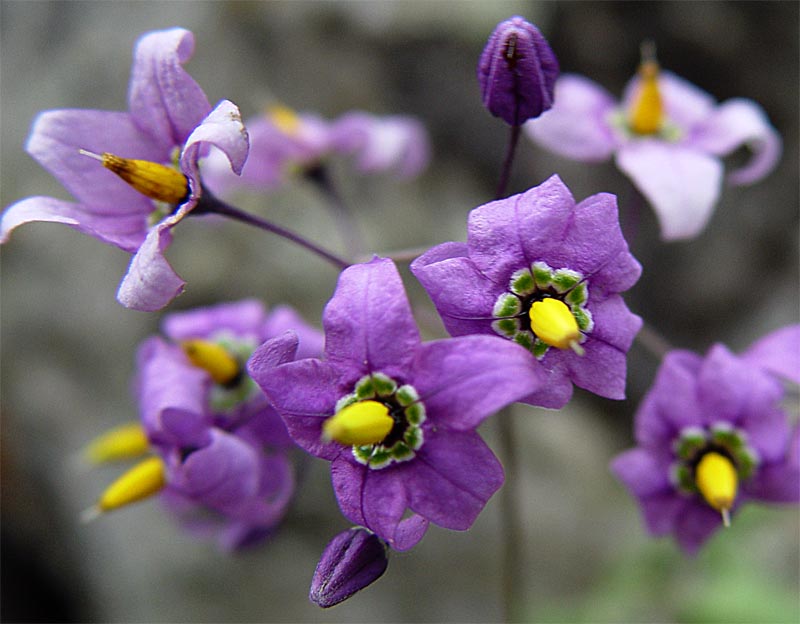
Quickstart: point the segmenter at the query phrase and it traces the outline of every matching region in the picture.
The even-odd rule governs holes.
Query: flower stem
[[[364,246],[363,239],[350,210],[342,198],[332,181],[327,168],[323,164],[319,164],[306,171],[306,177],[314,183],[326,197],[328,206],[333,216],[334,221],[339,229],[340,235],[345,246],[353,256],[363,254]]]
[[[510,176],[511,169],[518,141],[521,131],[521,125],[511,125],[506,154],[501,172],[499,181],[495,195],[496,199],[500,199],[504,197]]]
[[[351,263],[301,236],[283,227],[234,207],[220,200],[204,189],[198,204],[190,214],[194,215],[211,214],[221,215],[253,226],[275,234],[299,245],[328,261],[339,269],[346,269]]]
[[[424,246],[411,248],[387,252],[375,252],[376,255],[382,258],[388,258],[393,260],[396,262],[410,262],[412,261],[430,249],[430,247]],[[372,259],[372,254],[368,255],[363,255],[358,257],[358,262],[367,262]]]
[[[643,324],[635,339],[649,352],[659,360],[663,359],[666,354],[673,349],[670,343],[656,330],[647,324]]]
[[[498,413],[499,439],[505,472],[505,481],[500,497],[503,543],[502,576],[501,574],[502,589],[503,621],[508,622],[518,621],[519,598],[521,594],[519,586],[521,577],[521,559],[520,555],[523,542],[519,514],[517,486],[518,468],[514,440],[512,408],[508,407]]]

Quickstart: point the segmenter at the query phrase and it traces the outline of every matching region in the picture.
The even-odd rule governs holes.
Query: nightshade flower
[[[639,73],[628,85],[621,103],[617,103],[603,88],[581,75],[561,75],[555,86],[556,103],[549,112],[525,125],[525,131],[536,143],[564,157],[585,162],[599,162],[614,157],[617,167],[627,176],[653,207],[659,222],[663,240],[687,239],[698,235],[706,225],[720,196],[723,176],[722,158],[745,145],[754,153],[748,165],[728,173],[728,183],[735,185],[752,184],[765,176],[773,169],[781,154],[781,139],[760,106],[751,100],[735,98],[718,105],[710,95],[670,72],[660,72],[652,53],[645,48]]]
[[[310,600],[319,606],[325,608],[331,607],[344,601],[379,578],[385,571],[388,563],[387,548],[377,535],[361,527],[354,527],[339,534],[327,545],[315,570],[309,594]]]
[[[775,376],[775,363],[780,361],[779,371],[791,371],[789,378],[800,383],[800,325],[769,335],[741,356],[736,356],[721,344],[714,345],[705,357],[683,350],[672,351],[664,358],[653,386],[643,400],[635,417],[636,447],[620,454],[611,463],[612,471],[638,501],[647,530],[653,536],[672,535],[687,554],[695,554],[709,537],[747,501],[797,503],[800,499],[800,430],[797,425],[790,426],[788,417],[780,406],[785,391]]]
[[[140,408],[139,437],[147,440],[144,446],[133,428],[118,430],[89,448],[94,459],[115,459],[108,451],[125,447],[129,456],[141,455],[149,447],[156,454],[140,463],[124,476],[104,493],[98,505],[98,511],[110,510],[159,491],[167,504],[193,532],[216,535],[223,549],[243,547],[269,534],[284,515],[294,490],[293,472],[286,452],[294,446],[280,417],[245,371],[245,363],[259,343],[290,328],[300,336],[300,354],[308,356],[321,354],[323,335],[303,322],[293,310],[280,306],[267,315],[259,301],[246,300],[167,315],[162,326],[167,338],[151,337],[139,348],[135,389]]]
[[[596,194],[576,204],[569,190],[556,175],[524,193],[477,207],[469,213],[467,243],[447,242],[431,249],[411,263],[411,270],[430,295],[450,335],[484,334],[501,336],[521,346],[530,359],[548,372],[548,382],[541,388],[532,387],[524,402],[557,409],[566,404],[571,396],[573,383],[596,394],[613,399],[624,399],[627,351],[642,321],[629,311],[619,293],[634,285],[642,269],[630,253],[620,231],[615,196],[607,194]]]
[[[415,118],[400,115],[380,117],[363,112],[350,112],[331,122],[311,113],[296,113],[285,106],[273,106],[263,115],[248,120],[246,124],[250,140],[250,154],[240,176],[234,175],[222,154],[214,149],[204,164],[204,182],[213,193],[223,196],[238,188],[248,188],[254,190],[270,190],[278,188],[295,176],[313,171],[334,155],[338,154],[354,158],[357,171],[368,174],[392,170],[400,178],[412,178],[424,169],[430,158],[429,140],[423,125]]]
[[[368,528],[396,550],[408,550],[421,539],[430,521],[450,529],[466,530],[504,479],[501,465],[474,429],[487,417],[530,391],[530,379],[544,377],[524,351],[494,336],[475,336],[422,343],[398,271],[390,260],[376,258],[367,264],[353,265],[341,273],[335,293],[324,311],[325,358],[293,360],[296,338],[290,333],[265,343],[250,359],[249,371],[282,416],[295,443],[314,455],[330,461],[333,485],[342,513],[353,523]]]
[[[240,172],[248,152],[248,140],[236,105],[224,99],[213,110],[201,88],[181,67],[192,55],[195,41],[191,32],[178,28],[144,34],[136,44],[128,97],[129,111],[61,110],[45,111],[37,117],[26,145],[27,151],[77,199],[76,203],[49,197],[30,197],[14,204],[3,214],[1,228],[3,243],[16,226],[32,221],[60,222],[135,255],[117,293],[118,300],[127,307],[143,310],[159,310],[183,289],[184,283],[161,254],[171,241],[171,229],[196,206],[201,194],[198,160],[213,145],[224,153],[232,170]]]

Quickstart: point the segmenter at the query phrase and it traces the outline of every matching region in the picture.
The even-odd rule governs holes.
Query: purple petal
[[[267,381],[275,368],[295,360],[298,346],[298,336],[293,330],[286,330],[281,334],[267,341],[255,350],[247,363],[248,373],[260,384],[260,379]]]
[[[57,179],[79,202],[85,212],[100,216],[146,217],[155,209],[154,202],[137,191],[95,159],[79,153],[81,149],[100,155],[107,152],[126,158],[142,159],[162,163],[169,162],[169,152],[140,131],[128,113],[96,110],[55,110],[41,113],[34,123],[25,150]],[[144,218],[140,229],[144,235]]]
[[[777,330],[758,340],[744,353],[740,357],[744,360],[773,374],[794,382],[800,385],[800,325],[791,325]]]
[[[253,299],[247,299],[236,302],[224,303],[206,307],[197,308],[184,312],[171,313],[165,317],[162,323],[162,330],[172,341],[180,341],[192,338],[213,338],[216,334],[225,333],[232,334],[241,339],[261,340],[263,337],[262,328],[266,315],[264,306],[260,301]]]
[[[7,242],[12,231],[20,225],[31,222],[43,222],[62,223],[109,244],[119,247],[126,251],[133,253],[139,248],[145,237],[147,230],[146,216],[136,213],[129,215],[109,215],[99,214],[88,211],[81,205],[53,198],[37,196],[24,199],[10,206],[3,214],[0,223],[0,242]]]
[[[570,191],[556,174],[539,186],[531,188],[527,192],[480,206],[470,212],[468,222],[468,241],[470,257],[481,272],[489,279],[500,284],[507,284],[510,276],[515,270],[528,266],[552,250],[560,248],[562,239],[574,216],[575,203]]]
[[[185,283],[175,272],[164,257],[163,252],[171,241],[170,229],[172,225],[172,219],[167,219],[151,229],[142,245],[132,259],[127,273],[120,284],[117,294],[117,300],[126,307],[143,311],[155,311],[162,308],[183,291]]]
[[[522,398],[520,402],[549,409],[560,409],[568,403],[573,393],[573,385],[570,379],[568,368],[563,358],[556,357],[549,360],[543,368],[546,374],[546,379],[541,389]]]
[[[550,366],[548,359],[563,359],[571,380],[576,385],[600,396],[617,400],[625,400],[626,370],[626,352],[617,347],[596,339],[590,334],[582,345],[586,352],[582,357],[571,351],[555,351],[546,355],[542,363],[546,368]]]
[[[622,297],[618,295],[613,295],[607,298],[593,297],[590,292],[589,306],[594,322],[594,327],[588,336],[627,352],[642,325],[642,318],[630,312]]]
[[[410,270],[423,286],[434,303],[448,332],[455,336],[480,333],[497,335],[491,326],[493,308],[498,296],[507,290],[507,284],[497,284],[486,277],[468,257],[468,246],[463,243],[444,243],[431,249],[411,263]]]
[[[502,485],[504,478],[502,467],[492,452],[475,431],[446,431],[430,437],[418,452],[405,476],[405,484],[411,509],[438,525],[455,530],[467,530],[494,493]]]
[[[375,371],[379,371],[394,378],[404,376],[412,359],[420,338],[401,279],[392,260],[376,258],[369,263],[351,266],[341,273],[335,293],[327,305],[323,315],[323,324],[325,331],[325,351],[327,359],[333,364],[353,370],[353,382],[362,375]]]
[[[616,157],[617,167],[627,175],[652,206],[660,223],[662,238],[667,241],[692,238],[699,234],[710,219],[721,190],[723,167],[720,161],[693,148],[647,139],[630,143],[621,148]]]
[[[288,306],[278,306],[271,311],[264,324],[262,331],[264,337],[269,338],[276,336],[290,329],[298,335],[299,343],[296,359],[302,359],[314,357],[321,357],[324,347],[324,335],[320,330],[308,324],[295,310]]]
[[[311,601],[321,607],[326,608],[339,604],[376,580],[383,574],[388,564],[387,553],[384,545],[376,535],[362,528],[352,528],[336,536],[326,547],[316,567],[312,581],[309,596]]]
[[[649,534],[653,536],[663,536],[674,532],[677,520],[685,510],[690,501],[671,490],[649,496],[640,500],[642,516]]]
[[[754,153],[748,164],[728,174],[728,180],[734,185],[743,185],[755,183],[772,171],[780,158],[782,150],[782,141],[780,135],[770,123],[763,109],[753,101],[739,98],[723,102],[711,115],[695,128],[688,141],[693,147],[718,156],[726,156],[745,144]]]
[[[211,107],[203,91],[181,66],[192,56],[194,49],[194,37],[192,33],[179,27],[166,30],[150,32],[141,37],[136,44],[129,88],[129,107],[136,124],[167,152],[173,147],[183,145],[190,134],[208,114]]]
[[[767,502],[780,503],[800,503],[800,426],[795,425],[789,438],[782,458],[777,462],[761,467],[752,478],[742,484],[742,488],[750,497]]]
[[[667,469],[662,460],[646,450],[638,447],[626,451],[616,456],[612,461],[610,467],[613,474],[622,482],[632,495],[638,498],[647,497],[667,492],[672,490],[670,483]]]
[[[512,342],[498,336],[464,336],[455,338],[425,343],[419,349],[413,365],[413,378],[409,381],[417,390],[425,406],[428,417],[436,426],[460,430],[474,429],[484,420],[502,408],[538,390],[545,382],[546,376],[540,364],[527,350]]]
[[[610,158],[617,146],[617,141],[607,119],[615,107],[615,101],[606,90],[588,79],[577,75],[561,75],[555,83],[555,102],[552,108],[537,119],[531,120],[523,126],[528,137],[546,149],[566,158],[586,162],[598,162]]]
[[[675,526],[675,537],[679,545],[688,555],[692,556],[696,554],[702,546],[722,524],[721,514],[699,500],[699,498],[688,502],[677,516]]]

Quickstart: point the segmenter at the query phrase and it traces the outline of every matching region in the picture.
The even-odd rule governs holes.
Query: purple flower
[[[171,229],[195,207],[201,195],[198,162],[212,144],[224,153],[233,171],[240,172],[247,156],[248,141],[237,107],[224,99],[213,110],[201,88],[181,67],[193,53],[194,41],[192,33],[179,28],[144,34],[135,47],[129,92],[129,111],[71,110],[45,111],[37,117],[25,148],[40,164],[54,175],[75,198],[75,202],[40,196],[24,199],[9,207],[2,217],[2,242],[19,225],[32,221],[59,222],[134,254],[127,274],[120,285],[116,298],[127,307],[143,310],[158,310],[182,291],[184,284],[162,255],[171,240]],[[168,166],[167,174],[179,165],[180,173],[173,183],[186,190],[180,200],[163,201],[141,193],[96,160],[83,155],[80,150],[97,155],[106,154]],[[163,178],[166,167],[162,167],[155,175]]]
[[[321,354],[322,333],[306,325],[290,308],[277,308],[268,316],[259,301],[245,300],[168,315],[164,321],[164,331],[169,340],[152,336],[139,350],[135,389],[139,401],[142,424],[151,443],[166,465],[165,499],[177,514],[196,532],[217,534],[220,543],[227,549],[241,547],[269,533],[285,513],[294,489],[292,470],[286,452],[293,444],[280,417],[244,370],[245,363],[258,344],[291,328],[300,336],[300,352],[308,356]],[[219,379],[220,361],[237,367],[224,379]]]
[[[619,227],[615,196],[607,194],[596,194],[577,204],[557,175],[542,184],[526,192],[475,208],[469,215],[467,243],[449,242],[434,247],[411,263],[411,270],[430,295],[449,333],[456,336],[475,334],[499,335],[522,346],[529,360],[548,372],[548,382],[538,389],[535,377],[525,402],[552,408],[562,408],[572,395],[572,383],[602,396],[615,399],[624,399],[627,351],[642,322],[639,317],[629,312],[619,293],[634,285],[642,269],[630,253]],[[558,320],[573,324],[573,336],[563,345],[538,328],[537,302],[560,309]]]
[[[621,103],[617,103],[604,89],[586,78],[576,75],[562,75],[555,84],[556,104],[546,115],[525,125],[525,131],[535,142],[564,157],[585,162],[599,162],[614,157],[617,166],[646,198],[655,210],[664,240],[688,239],[698,235],[707,224],[721,192],[723,173],[722,158],[744,145],[753,151],[751,163],[728,174],[728,182],[734,185],[752,184],[765,176],[774,168],[781,154],[781,139],[758,104],[738,97],[718,105],[709,94],[669,72],[659,73],[654,59],[644,61],[640,75],[631,80]]]
[[[248,120],[247,127],[250,139],[250,153],[241,176],[233,175],[223,155],[214,149],[204,164],[204,182],[214,194],[225,195],[240,187],[256,190],[280,188],[292,176],[310,171],[335,154],[354,157],[359,173],[395,172],[398,177],[407,178],[417,175],[429,163],[430,149],[426,131],[418,120],[407,116],[393,116],[381,117],[362,112],[350,112],[331,122],[309,113],[296,114],[286,107],[272,107],[267,114]]]
[[[671,351],[664,359],[653,386],[643,400],[635,417],[635,438],[638,446],[619,455],[611,463],[611,470],[640,503],[644,522],[650,534],[656,536],[672,534],[685,552],[693,555],[722,523],[744,503],[751,500],[781,503],[796,503],[800,498],[800,429],[795,425],[792,429],[780,404],[785,392],[772,372],[776,351],[764,358],[762,348],[778,339],[789,339],[796,347],[800,340],[800,326],[793,326],[767,337],[742,356],[736,356],[719,344],[714,346],[705,357],[683,350]],[[800,350],[787,348],[783,352],[781,369],[792,370],[796,380],[800,369]],[[732,473],[716,472],[717,484],[703,485],[710,471],[703,463],[710,456]],[[714,493],[727,481],[728,493],[722,502]]]
[[[388,563],[386,546],[375,534],[361,527],[354,527],[337,535],[326,547],[315,570],[310,590],[309,597],[312,602],[323,608],[335,606],[378,579],[385,571]]]
[[[295,443],[314,455],[331,461],[333,486],[342,512],[352,522],[370,529],[397,551],[409,549],[421,539],[430,521],[450,529],[466,530],[504,479],[501,465],[474,429],[487,417],[531,390],[530,379],[544,376],[524,351],[494,336],[476,336],[422,343],[398,271],[390,260],[375,258],[370,263],[351,266],[340,275],[338,286],[324,313],[325,358],[293,361],[296,338],[290,333],[267,342],[251,358],[249,370],[283,418]],[[325,439],[322,425],[341,412],[374,408],[390,418],[390,428],[370,443],[345,444]],[[414,513],[404,518],[407,507]]]
[[[521,126],[525,121],[537,117],[553,106],[555,83],[559,73],[558,61],[548,43],[536,27],[521,17],[516,16],[498,24],[487,42],[478,64],[478,78],[484,106],[495,116],[501,118],[511,126]]]

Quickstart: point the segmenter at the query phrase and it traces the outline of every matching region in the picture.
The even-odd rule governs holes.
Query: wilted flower
[[[627,351],[642,323],[639,317],[629,312],[620,294],[635,284],[642,269],[629,251],[619,227],[615,196],[607,194],[594,195],[577,204],[557,175],[527,192],[477,207],[469,214],[467,243],[449,242],[434,247],[411,263],[411,270],[431,297],[450,335],[486,334],[499,335],[521,346],[531,362],[548,372],[547,382],[539,388],[538,373],[524,402],[560,409],[571,397],[573,383],[602,396],[615,399],[624,399]],[[515,375],[521,379],[526,373],[519,371]]]
[[[734,185],[752,184],[765,176],[775,167],[781,152],[781,139],[760,106],[751,100],[735,98],[718,105],[710,95],[670,72],[660,72],[652,51],[645,46],[643,61],[638,76],[631,80],[619,105],[600,85],[578,75],[562,75],[555,85],[556,103],[547,114],[526,124],[525,131],[535,142],[564,157],[587,162],[604,161],[614,156],[617,167],[626,174],[655,210],[664,240],[688,239],[698,235],[708,222],[721,192],[723,169],[721,158],[746,145],[754,154],[749,164],[728,174],[728,181]]]
[[[390,260],[375,258],[370,263],[352,266],[341,273],[335,293],[324,310],[325,358],[294,360],[295,338],[291,333],[267,342],[253,355],[248,369],[281,415],[297,445],[331,463],[333,485],[342,512],[352,522],[370,529],[397,551],[409,549],[421,539],[430,521],[451,529],[466,530],[504,479],[501,465],[474,429],[491,414],[533,390],[531,380],[545,377],[523,350],[497,337],[475,336],[422,343],[398,271]],[[406,518],[406,508],[414,512]]]
[[[653,386],[645,397],[635,417],[635,435],[638,446],[617,456],[611,464],[612,471],[638,500],[648,532],[655,536],[672,534],[682,549],[690,554],[696,553],[706,540],[747,501],[794,503],[800,501],[800,428],[791,425],[780,403],[785,394],[782,385],[773,375],[777,371],[800,383],[800,326],[794,326],[768,336],[738,357],[720,344],[715,345],[704,358],[689,351],[676,350],[666,354]]]
[[[354,527],[337,535],[326,547],[316,567],[312,581],[309,596],[310,600],[319,606],[325,608],[331,607],[347,599],[379,578],[385,571],[388,563],[387,548],[377,535],[361,527]]]
[[[171,241],[171,229],[196,206],[201,194],[198,161],[212,144],[224,153],[229,168],[239,173],[247,156],[248,140],[236,106],[225,99],[213,110],[201,88],[181,67],[193,53],[194,39],[191,32],[178,28],[144,34],[136,44],[129,91],[129,112],[90,110],[57,110],[40,113],[35,122],[25,148],[41,165],[51,172],[78,201],[71,202],[49,197],[29,197],[9,207],[2,217],[2,242],[19,225],[32,221],[59,222],[134,254],[127,274],[120,285],[117,298],[125,306],[142,310],[159,310],[182,290],[184,283],[161,254]]]
[[[484,106],[495,116],[501,118],[511,126],[521,126],[525,121],[537,117],[554,105],[554,87],[559,71],[558,61],[548,43],[536,27],[521,17],[515,16],[499,24],[492,33],[481,55],[478,67],[478,78]]]

